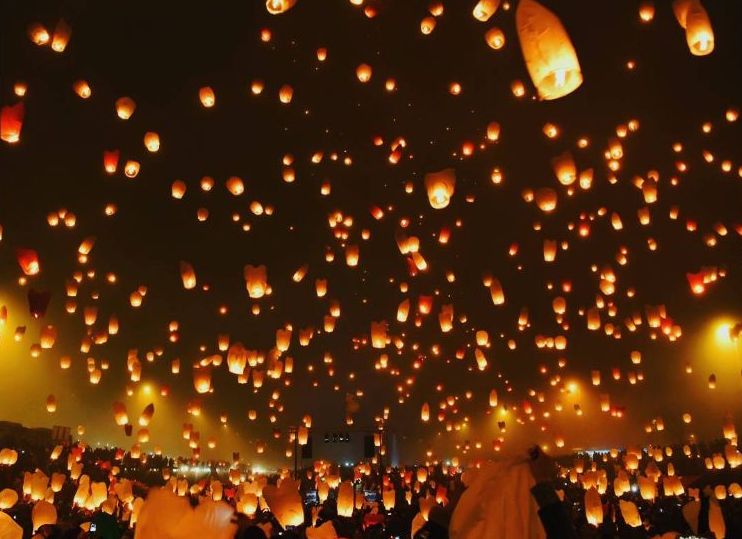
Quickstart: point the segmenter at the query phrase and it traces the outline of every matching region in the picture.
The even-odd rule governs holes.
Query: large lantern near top
[[[284,13],[290,9],[295,5],[297,0],[266,0],[266,9],[271,15],[276,15]]]
[[[673,10],[677,20],[681,27],[685,29],[687,43],[691,53],[696,56],[704,56],[710,54],[714,49],[714,35],[712,25],[705,9],[699,0],[675,0],[673,3]]]
[[[560,98],[572,92],[582,84],[583,79],[575,50],[566,31],[556,15],[534,0],[521,0],[516,11],[516,26],[521,47],[529,74],[537,90],[539,98],[543,100],[551,100]]]

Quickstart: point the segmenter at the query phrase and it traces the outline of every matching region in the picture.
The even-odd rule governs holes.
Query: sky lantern
[[[437,22],[435,18],[430,16],[427,16],[422,19],[420,23],[420,30],[423,35],[429,35],[435,29]]]
[[[454,315],[453,304],[441,305],[441,310],[439,314],[439,324],[442,332],[445,333],[449,332],[453,329],[453,325]]]
[[[73,85],[73,89],[76,94],[83,99],[88,99],[92,94],[92,90],[87,81],[83,80],[77,80]]]
[[[397,321],[401,323],[406,322],[409,314],[410,308],[410,299],[405,299],[398,305],[397,314]]]
[[[686,276],[692,293],[696,295],[701,295],[705,292],[706,288],[705,289],[704,272],[692,273],[688,272]]]
[[[267,274],[267,270],[266,265],[254,266],[247,264],[244,269],[244,276],[249,297],[253,299],[258,299],[263,297],[266,293],[268,289]]]
[[[499,279],[493,277],[491,280],[489,288],[490,288],[490,293],[493,304],[497,306],[502,305],[505,303],[504,291]]]
[[[288,104],[292,102],[294,90],[292,86],[288,84],[284,84],[279,90],[279,98],[280,102],[284,104]]]
[[[453,195],[456,182],[455,170],[451,167],[437,172],[429,173],[425,175],[425,185],[430,205],[435,209],[442,209],[448,206],[451,198]]]
[[[350,267],[355,267],[358,265],[359,257],[359,246],[354,244],[347,245],[345,250],[346,264]]]
[[[554,240],[544,239],[543,244],[543,256],[545,262],[554,262],[557,252],[557,242]]]
[[[124,166],[124,175],[128,178],[132,179],[136,177],[139,173],[141,165],[138,161],[132,160],[127,160]]]
[[[225,185],[228,191],[234,196],[238,196],[244,193],[245,189],[243,180],[237,176],[231,176],[227,181]]]
[[[50,324],[46,326],[42,327],[40,335],[40,345],[42,349],[51,349],[54,345],[57,338],[58,332],[56,328]]]
[[[103,152],[103,163],[105,172],[109,174],[113,174],[117,171],[118,167],[120,152],[119,150],[109,150]]]
[[[46,400],[46,408],[47,412],[52,413],[56,412],[57,408],[57,400],[55,396],[53,395],[49,395]]]
[[[154,403],[149,403],[143,410],[138,420],[138,424],[142,427],[147,427],[151,421],[155,411]]]
[[[597,489],[593,486],[586,491],[584,500],[585,514],[588,523],[596,527],[601,525],[603,521],[603,509],[601,499]]]
[[[132,98],[126,97],[121,97],[116,101],[115,106],[116,112],[119,118],[123,120],[128,120],[134,113],[136,109],[136,104]]]
[[[290,345],[292,333],[292,329],[276,329],[276,348],[279,352],[283,353],[288,351]]]
[[[539,188],[535,193],[535,200],[538,207],[545,213],[549,213],[555,210],[557,206],[557,193],[554,189],[548,188]]]
[[[18,248],[16,251],[16,255],[19,266],[25,275],[30,276],[37,275],[40,271],[40,264],[38,255],[36,251],[32,249]]]
[[[28,34],[29,38],[32,42],[38,46],[43,46],[47,45],[50,39],[50,35],[48,31],[44,26],[39,23],[31,23],[28,28]]]
[[[193,381],[194,387],[197,393],[202,394],[210,392],[212,388],[211,383],[211,367],[202,367],[198,365],[194,365],[193,374]]]
[[[421,409],[420,410],[420,420],[426,423],[431,420],[430,419],[430,405],[426,402],[424,402]]]
[[[284,13],[293,8],[297,1],[298,0],[266,0],[266,9],[270,14],[275,15]]]
[[[473,9],[472,15],[475,19],[481,22],[486,22],[494,15],[498,8],[501,0],[479,0]]]
[[[714,35],[712,25],[705,9],[699,0],[675,0],[673,3],[673,10],[676,18],[681,27],[686,30],[686,38],[689,49],[692,54],[696,56],[704,56],[710,54],[714,49]]]
[[[516,12],[516,26],[522,51],[527,68],[540,99],[547,100],[557,99],[571,93],[581,85],[583,80],[576,53],[568,35],[557,16],[534,0],[520,0]]]
[[[354,495],[353,486],[350,481],[344,481],[338,486],[337,501],[337,510],[338,516],[345,517],[351,517],[354,509],[353,503]]]
[[[154,153],[159,151],[160,147],[160,139],[159,135],[155,132],[147,132],[144,137],[144,145],[148,151]]]
[[[0,139],[8,143],[13,144],[19,141],[22,128],[25,110],[25,104],[21,101],[14,105],[5,105],[0,110]]]
[[[372,74],[372,69],[370,65],[363,63],[357,67],[356,71],[356,75],[359,81],[363,83],[366,83],[370,81]]]
[[[647,23],[651,22],[654,18],[655,14],[655,9],[654,2],[650,1],[643,1],[639,7],[639,18],[642,23]]]
[[[213,90],[210,86],[206,86],[199,89],[199,99],[202,105],[206,108],[212,108],[215,104],[215,94]]]
[[[113,405],[114,420],[118,426],[123,426],[129,423],[128,415],[127,413],[125,404],[118,402],[114,402]]]
[[[371,321],[371,333],[372,347],[378,349],[382,349],[386,347],[387,341],[387,326],[386,321],[376,322]]]
[[[171,197],[178,200],[182,199],[186,192],[187,188],[186,184],[181,180],[175,180],[171,186]]]
[[[55,29],[52,38],[51,47],[55,52],[60,53],[64,52],[69,42],[72,31],[70,27],[64,19],[60,19],[55,27]]]
[[[577,178],[577,169],[573,158],[570,152],[565,152],[552,159],[552,164],[556,177],[562,185],[568,186],[574,183]]]
[[[391,488],[387,488],[383,489],[382,498],[384,509],[388,511],[392,511],[395,507],[396,501],[396,491],[393,487]]]
[[[485,33],[485,39],[487,43],[492,49],[497,50],[501,49],[505,44],[506,39],[504,34],[502,30],[497,27],[493,27]]]
[[[57,511],[54,505],[44,500],[39,500],[33,507],[31,516],[34,533],[42,526],[47,525],[55,525],[57,522]]]
[[[498,403],[498,395],[496,390],[492,389],[489,394],[489,405],[492,409],[493,408],[497,407]]]
[[[181,260],[180,265],[180,272],[183,285],[186,290],[190,290],[195,288],[197,284],[197,280],[195,271],[193,267],[190,263]]]

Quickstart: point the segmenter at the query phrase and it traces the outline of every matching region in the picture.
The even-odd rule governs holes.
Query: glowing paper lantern
[[[267,269],[265,265],[256,266],[246,265],[244,269],[244,276],[249,297],[255,299],[261,298],[265,295],[268,288],[267,277]]]
[[[687,43],[691,54],[698,56],[702,56],[710,54],[714,49],[714,35],[710,20],[706,11],[699,0],[675,0],[673,3],[673,10],[677,20],[681,27],[685,29]]]
[[[194,387],[199,394],[208,393],[211,389],[211,369],[208,367],[201,367],[195,364],[193,372],[193,379]]]
[[[35,250],[22,248],[16,249],[16,255],[19,266],[25,275],[30,276],[37,275],[40,271],[40,267],[38,255]]]
[[[57,512],[54,505],[44,500],[39,500],[34,506],[32,512],[32,522],[34,532],[44,525],[54,525],[57,521]]]
[[[115,104],[116,112],[119,118],[123,120],[128,120],[134,113],[136,108],[136,104],[132,98],[126,97],[122,97],[117,100]]]
[[[427,192],[430,205],[435,209],[442,209],[448,206],[450,200],[453,195],[456,182],[455,169],[449,168],[436,172],[426,174],[424,182]]]
[[[552,159],[552,165],[555,173],[559,181],[562,185],[568,186],[574,183],[577,178],[576,166],[573,158],[570,152],[566,152]]]
[[[9,105],[3,106],[0,110],[0,139],[11,144],[16,143],[20,140],[20,136],[22,128],[25,111],[25,106],[22,101],[14,105]]]
[[[421,420],[424,422],[428,422],[430,418],[430,408],[428,403],[423,403],[421,410]]]
[[[585,514],[588,523],[596,527],[601,525],[603,521],[603,510],[600,495],[595,487],[591,487],[586,491],[584,500]]]
[[[351,517],[354,509],[353,504],[353,484],[349,481],[344,481],[339,485],[337,497],[337,512],[339,516],[346,517]]]
[[[66,48],[70,39],[72,31],[71,29],[64,19],[60,19],[55,27],[51,45],[52,50],[58,53],[62,53]]]
[[[207,86],[200,88],[199,93],[199,99],[202,105],[206,108],[212,108],[215,104],[215,94],[212,88]]]
[[[494,27],[487,31],[485,35],[485,39],[487,43],[492,49],[497,50],[501,49],[505,44],[505,36],[502,30],[498,27]]]
[[[270,14],[275,15],[284,13],[290,9],[296,4],[297,0],[266,0],[266,9]]]
[[[103,151],[103,158],[104,170],[109,174],[113,174],[117,171],[118,167],[120,152],[119,150],[113,150],[109,151]]]
[[[277,488],[270,485],[263,488],[263,495],[271,511],[283,528],[302,525],[304,521],[303,505],[296,482],[290,479],[283,478]]]
[[[49,413],[53,413],[56,411],[57,407],[57,401],[55,396],[53,395],[49,395],[46,400],[46,408]]]
[[[113,405],[114,418],[117,425],[122,426],[127,425],[129,422],[125,404],[118,402],[114,402]]]
[[[473,9],[472,13],[475,19],[481,22],[487,22],[492,17],[499,7],[500,0],[479,0]]]
[[[7,488],[0,491],[0,510],[6,510],[11,508],[17,503],[18,499],[18,493],[12,489]],[[23,534],[19,534],[18,537],[20,538]],[[0,532],[0,538],[2,535]],[[0,530],[2,530],[1,526]]]
[[[619,504],[620,510],[624,520],[628,526],[633,527],[638,527],[642,525],[642,521],[638,510],[635,504],[631,501],[619,500]]]
[[[360,64],[356,70],[356,75],[359,81],[363,83],[370,81],[372,74],[372,68],[367,64]]]
[[[197,284],[197,280],[196,276],[195,271],[192,265],[187,262],[181,261],[180,264],[180,272],[183,286],[186,290],[190,290],[195,288]]]
[[[521,47],[528,71],[537,90],[540,100],[550,100],[560,98],[570,93],[579,87],[583,80],[576,53],[567,33],[556,15],[534,0],[520,0],[516,12],[516,26]]]
[[[387,339],[387,327],[386,322],[382,321],[383,322],[371,322],[371,331],[372,347],[378,349],[382,349],[386,347]]]

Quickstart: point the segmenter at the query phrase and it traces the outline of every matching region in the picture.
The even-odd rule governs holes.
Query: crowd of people
[[[262,476],[237,463],[196,463],[145,454],[136,460],[120,449],[88,447],[81,443],[45,448],[16,447],[3,449],[0,460],[0,538],[74,538],[97,537],[108,539],[161,537],[268,538],[274,537],[319,539],[348,538],[474,539],[479,537],[588,538],[639,538],[692,536],[716,539],[742,537],[742,473],[736,447],[721,440],[718,444],[578,454],[553,459],[535,448],[521,458],[462,466],[433,463],[417,466],[393,467],[367,463],[342,468],[322,461],[297,472],[282,470]]]

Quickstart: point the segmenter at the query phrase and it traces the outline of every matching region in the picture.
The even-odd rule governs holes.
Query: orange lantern
[[[523,55],[530,76],[537,90],[540,100],[550,100],[560,98],[572,92],[582,84],[583,79],[576,53],[567,33],[556,15],[534,0],[521,0],[516,10],[516,26]]]

